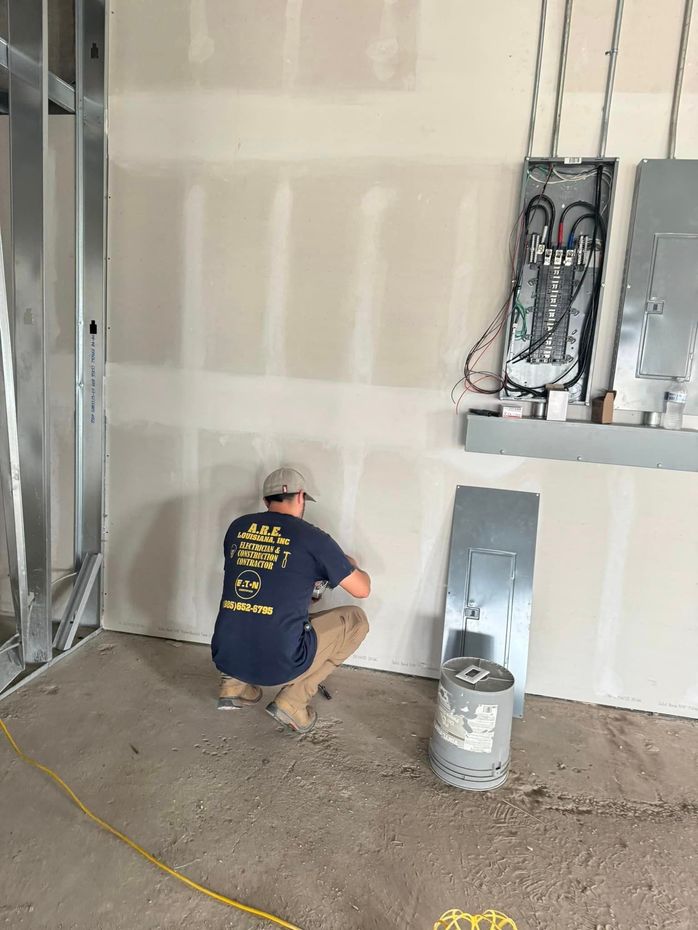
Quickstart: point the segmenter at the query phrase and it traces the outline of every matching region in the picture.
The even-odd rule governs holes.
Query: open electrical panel
[[[512,285],[508,310],[508,328],[499,397],[535,401],[545,399],[548,385],[567,389],[571,403],[588,403],[590,380],[595,350],[617,166],[616,159],[536,159],[525,160],[520,209],[513,247]]]

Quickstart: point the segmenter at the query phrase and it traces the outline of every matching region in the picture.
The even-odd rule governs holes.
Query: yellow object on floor
[[[472,915],[457,909],[453,909],[446,912],[435,924],[433,930],[517,930],[515,922],[505,915],[493,910],[488,910],[482,914]]]
[[[220,903],[271,922],[288,930],[302,930],[298,926],[266,912],[217,893],[190,879],[165,864],[149,853],[127,836],[96,815],[82,802],[68,785],[51,769],[30,757],[21,750],[15,741],[5,723],[0,718],[0,728],[14,751],[21,760],[47,775],[64,791],[83,813],[99,826],[117,838],[154,865],[194,890],[207,896]]]

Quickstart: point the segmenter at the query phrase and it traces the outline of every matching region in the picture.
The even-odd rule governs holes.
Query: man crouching
[[[238,709],[260,702],[263,686],[284,685],[265,711],[289,730],[308,734],[316,723],[318,713],[309,705],[321,683],[356,651],[370,629],[364,610],[355,606],[340,607],[308,615],[315,584],[323,581],[333,588],[339,585],[355,598],[367,598],[371,589],[371,578],[347,555],[329,535],[303,520],[306,501],[316,500],[307,492],[305,478],[297,470],[284,467],[272,472],[263,483],[263,496],[267,511],[236,518],[227,531],[224,544],[225,566],[223,593],[212,641],[212,657],[222,677],[218,705],[220,709]]]

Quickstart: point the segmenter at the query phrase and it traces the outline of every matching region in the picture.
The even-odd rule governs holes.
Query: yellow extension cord
[[[47,775],[64,791],[83,813],[99,826],[114,836],[160,869],[188,886],[220,903],[274,923],[288,930],[302,930],[298,926],[259,909],[244,904],[226,896],[219,894],[188,878],[159,860],[145,850],[135,842],[92,812],[77,796],[61,777],[47,767],[24,753],[18,746],[4,722],[0,718],[0,728],[14,751],[21,760]]]
[[[433,930],[517,930],[515,922],[510,918],[496,911],[489,910],[482,914],[472,915],[453,908],[444,914],[435,924]]]
[[[4,721],[0,718],[0,729],[14,751],[21,760],[49,776],[68,796],[83,813],[100,827],[110,833],[154,865],[194,890],[199,892],[220,903],[271,922],[288,930],[302,930],[298,926],[273,915],[220,894],[188,878],[150,854],[134,841],[91,811],[77,796],[59,775],[46,766],[24,753],[15,741]],[[444,914],[435,924],[433,930],[517,930],[516,924],[511,919],[496,911],[488,911],[480,915],[470,915],[455,908]],[[483,926],[483,921],[490,921],[487,926]]]

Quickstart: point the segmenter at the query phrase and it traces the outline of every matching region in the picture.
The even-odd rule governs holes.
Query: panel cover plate
[[[491,660],[507,667],[515,677],[515,716],[522,716],[525,689],[539,495],[526,492],[459,486],[456,491],[450,552],[447,594],[442,652],[442,663],[454,657],[469,656]]]
[[[614,368],[615,406],[620,409],[659,411],[663,410],[664,396],[673,378],[685,379],[688,387],[687,414],[698,414],[698,373],[695,361],[698,336],[698,160],[657,159],[643,161],[638,168],[634,204],[626,260],[626,278],[622,289]]]

